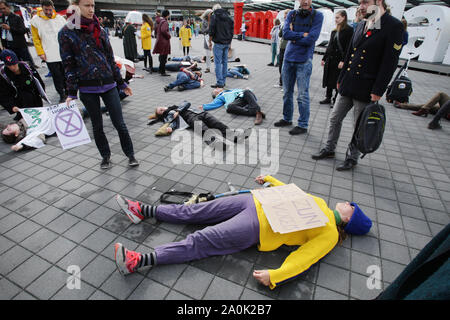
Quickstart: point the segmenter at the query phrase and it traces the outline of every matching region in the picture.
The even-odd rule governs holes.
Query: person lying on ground
[[[187,68],[181,68],[181,71],[177,73],[177,78],[175,81],[164,87],[164,91],[167,92],[177,87],[179,91],[181,91],[199,88],[204,86],[204,80],[200,77],[202,77],[202,71],[191,71]]]
[[[244,132],[240,132],[235,130],[231,130],[229,127],[207,112],[203,110],[192,108],[190,103],[185,100],[182,104],[169,107],[157,107],[154,114],[148,117],[150,118],[149,126],[158,122],[162,122],[165,124],[158,130],[157,135],[170,135],[175,129],[185,129],[189,128],[193,129],[197,120],[201,122],[202,137],[208,129],[215,129],[219,130],[223,139],[232,137],[233,142],[237,143],[241,137],[248,138],[249,134],[249,129],[244,130]],[[204,142],[208,145],[212,143],[222,144],[222,148],[226,149],[226,143],[221,141],[213,135],[210,140]]]
[[[14,151],[27,150],[32,149],[39,148],[45,145],[46,141],[46,135],[41,132],[28,132],[29,127],[26,122],[22,117],[20,120],[10,123],[6,125],[0,124],[0,129],[2,138],[5,143],[9,144],[13,144],[10,149]]]
[[[119,272],[123,275],[133,273],[147,266],[154,267],[161,265],[178,264],[213,256],[233,254],[257,245],[258,251],[273,251],[283,245],[300,246],[287,257],[280,267],[266,270],[254,270],[253,277],[260,283],[273,289],[278,286],[301,275],[330,252],[335,246],[346,238],[347,234],[360,235],[368,234],[373,223],[355,202],[337,203],[334,210],[329,208],[324,200],[318,197],[310,195],[328,220],[325,226],[282,234],[273,232],[261,203],[250,193],[238,195],[220,198],[210,201],[189,205],[170,204],[166,205],[149,205],[139,201],[129,200],[117,194],[116,199],[121,209],[133,223],[137,224],[148,218],[175,224],[206,224],[210,226],[189,235],[184,240],[156,246],[153,251],[146,253],[137,252],[129,250],[120,243],[114,244],[114,258]],[[260,176],[255,179],[260,185],[269,182],[272,186],[280,186],[284,184],[271,176]]]
[[[165,65],[166,71],[177,72],[181,71],[182,68],[188,68],[189,70],[196,71],[200,71],[201,69],[195,61],[194,63],[188,62],[183,61],[181,62],[167,64]],[[159,67],[153,67],[153,72],[159,72]]]
[[[206,56],[201,57],[199,56],[193,56],[185,55],[187,56],[179,57],[170,57],[169,56],[168,61],[185,61],[193,63],[193,62],[204,63],[206,62]]]
[[[215,88],[212,92],[213,102],[207,104],[203,104],[200,108],[206,111],[219,108],[223,106],[226,109],[227,113],[250,116],[255,116],[255,125],[261,124],[265,116],[257,102],[257,99],[251,89],[233,89],[225,90],[222,88]]]
[[[234,78],[244,79],[248,80],[250,72],[246,66],[247,65],[238,65],[236,66],[228,69],[227,73],[227,77]]]
[[[440,124],[440,119],[443,117],[448,117],[446,118],[450,120],[450,116],[449,118],[450,112],[450,100],[449,100],[442,106],[436,114],[433,119],[428,125],[428,129],[434,130],[435,129],[441,129],[442,127]]]
[[[394,107],[402,109],[413,110],[412,114],[418,116],[423,116],[427,117],[428,113],[436,114],[441,107],[450,99],[449,95],[443,92],[437,92],[426,104],[420,104],[400,103],[394,100]],[[443,116],[450,120],[450,113],[443,115]]]

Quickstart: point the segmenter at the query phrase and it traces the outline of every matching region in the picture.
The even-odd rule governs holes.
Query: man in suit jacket
[[[359,115],[366,106],[372,102],[379,101],[385,92],[394,72],[397,68],[399,56],[402,48],[403,26],[401,22],[386,12],[387,6],[384,0],[359,0],[361,13],[366,18],[358,24],[355,31],[347,52],[342,71],[338,79],[338,86],[339,93],[330,120],[327,144],[317,153],[311,157],[316,160],[327,158],[334,158],[335,150],[340,133],[343,121],[348,112],[354,107],[354,122],[356,123]],[[346,160],[335,169],[339,171],[352,169],[356,164],[360,153],[354,145],[350,143],[346,153]]]

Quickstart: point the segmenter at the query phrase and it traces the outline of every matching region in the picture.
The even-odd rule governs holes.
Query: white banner
[[[19,109],[21,114],[28,126],[27,130],[27,134],[25,138],[24,138],[16,144],[20,145],[24,144],[30,147],[36,148],[40,148],[45,145],[42,140],[38,136],[42,134],[47,135],[51,135],[55,133],[52,120],[48,108],[42,107],[38,108],[31,108]]]
[[[52,122],[63,149],[67,149],[92,142],[91,140],[81,115],[75,101],[72,101],[68,107],[66,103],[62,103],[54,106],[48,107],[49,112],[52,118]]]

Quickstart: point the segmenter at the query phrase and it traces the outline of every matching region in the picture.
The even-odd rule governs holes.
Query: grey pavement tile
[[[70,275],[56,267],[52,267],[44,273],[27,287],[26,290],[35,296],[39,299],[44,300],[48,300],[64,286],[66,285],[67,279]]]
[[[343,294],[348,294],[349,290],[349,285],[350,271],[346,270],[329,265],[325,263],[320,263],[319,272],[317,282],[317,284],[323,287],[339,292]]]
[[[86,283],[81,279],[81,281],[79,289],[75,287],[75,288],[70,289],[67,285],[65,286],[54,295],[51,299],[52,300],[86,300],[93,294],[96,289],[90,285]]]
[[[432,237],[424,235],[409,231],[405,231],[408,246],[419,250],[423,249],[432,239]]]
[[[46,225],[51,222],[64,213],[61,209],[51,206],[50,206],[43,210],[29,219],[33,220],[33,221],[42,225]]]
[[[387,259],[396,262],[401,263],[407,265],[410,261],[410,257],[408,249],[406,246],[397,244],[395,243],[381,240],[380,243],[381,256],[383,259]]]
[[[247,288],[269,297],[276,300],[280,292],[280,288],[283,286],[279,286],[272,290],[269,287],[265,286],[257,281],[253,276],[254,275],[250,275],[245,286]],[[266,269],[264,267],[259,265],[255,265],[253,270],[262,270]]]
[[[13,270],[30,257],[33,256],[31,252],[17,245],[7,251],[3,253],[0,257],[0,275],[5,275]]]
[[[54,220],[48,224],[47,225],[46,227],[51,230],[57,233],[62,234],[81,220],[71,215],[66,213],[59,216]]]
[[[117,213],[110,218],[101,226],[105,229],[117,234],[120,234],[128,228],[132,222],[130,220],[125,214],[121,213]]]
[[[24,222],[26,219],[20,215],[16,214],[17,213],[10,212],[10,214],[6,216],[2,219],[0,221],[0,232],[3,234],[14,228]]]
[[[138,273],[130,274],[125,277],[118,272],[111,275],[103,284],[100,289],[110,295],[118,299],[123,300],[127,298],[141,282],[144,277]]]
[[[14,246],[15,244],[14,242],[6,238],[1,235],[0,236],[0,255],[8,250]]]
[[[257,301],[264,300],[272,300],[274,299],[267,296],[254,291],[247,288],[244,288],[244,290],[240,298],[242,300],[259,300]]]
[[[169,288],[149,279],[145,278],[132,293],[127,299],[130,300],[162,300],[167,295],[171,288]]]
[[[188,266],[180,277],[175,284],[173,288],[180,292],[189,296],[195,299],[199,299],[203,298],[209,286],[212,281],[214,276],[206,272],[194,267]]]
[[[391,283],[401,274],[405,268],[405,265],[400,264],[390,261],[386,260],[382,260],[382,278],[384,282]]]
[[[190,262],[190,265],[197,268],[212,274],[216,274],[220,269],[224,263],[224,260],[225,262],[227,256],[214,256],[203,259],[197,260]]]
[[[381,269],[381,262],[380,258],[369,255],[356,251],[352,251],[351,254],[351,271],[358,273],[362,275],[368,275],[367,271],[368,271],[369,267],[377,266]]]
[[[347,269],[351,268],[350,267],[350,261],[351,251],[348,249],[344,247],[340,246],[336,246],[334,249],[323,258],[320,260],[322,261],[332,265]]]
[[[105,280],[108,279],[111,274],[117,272],[118,274],[117,268],[114,262],[102,256],[98,256],[92,261],[82,270],[81,275],[83,280],[97,288],[100,287]],[[110,252],[113,253],[113,250]]]
[[[84,219],[98,226],[101,226],[110,220],[113,216],[117,214],[117,211],[116,211],[104,206],[100,206],[89,214]]]
[[[116,300],[116,299],[99,290],[96,290],[89,298],[89,300],[99,300],[103,301],[108,300]]]
[[[178,292],[174,290],[171,290],[167,296],[166,296],[165,300],[194,300],[190,297],[185,295]]]
[[[0,300],[8,300],[12,298],[20,292],[21,290],[19,287],[7,279],[6,278],[2,278],[1,280],[0,278]]]
[[[359,300],[371,300],[377,297],[381,293],[383,288],[381,279],[370,279],[369,280],[367,276],[363,276],[355,273],[351,273],[351,279],[350,296]]]
[[[48,206],[45,202],[35,199],[24,206],[20,209],[19,213],[23,216],[29,218],[33,216],[42,210],[45,210]]]
[[[86,247],[94,251],[99,253],[103,251],[116,237],[117,236],[113,233],[109,231],[102,228],[99,228],[85,239],[81,244]]]
[[[78,246],[71,251],[60,260],[57,262],[57,266],[58,266],[64,270],[67,270],[69,266],[78,266],[81,270],[91,262],[97,255],[96,253],[81,246]]]
[[[360,237],[356,236],[352,236],[351,241],[351,245],[352,249],[354,249],[358,251],[376,256],[380,256],[380,249],[379,240],[373,237],[367,236]]]
[[[406,245],[405,232],[401,229],[392,227],[381,224],[379,224],[379,227],[380,239],[386,240],[397,243],[397,244]]]
[[[172,287],[179,277],[188,266],[185,264],[176,264],[172,265],[159,265],[153,268],[148,272],[147,277],[167,286]]]
[[[12,211],[20,213],[20,208],[31,202],[34,198],[26,194],[23,194],[19,197],[15,197],[10,199],[2,204],[5,207]]]
[[[97,208],[100,206],[94,202],[85,199],[80,202],[79,202],[68,211],[71,214],[75,216],[80,218],[84,218]]]
[[[253,271],[252,266],[253,268],[253,263],[243,259],[238,258],[234,255],[228,255],[216,275],[241,285],[244,285],[247,281],[250,275]]]
[[[403,203],[401,203],[399,204],[400,208],[400,211],[402,216],[407,216],[419,219],[425,219],[424,211],[421,207],[417,206],[415,206]]]
[[[402,217],[403,223],[405,230],[410,231],[424,235],[428,236],[432,236],[431,235],[430,229],[427,222],[422,220],[411,218],[404,216],[406,217]]]
[[[57,238],[58,238],[58,234],[54,233],[54,232],[44,228],[42,228],[36,232],[32,235],[20,243],[20,245],[28,250],[33,252],[36,253],[38,252],[46,246]]]
[[[53,263],[55,263],[65,256],[68,253],[77,246],[77,244],[60,236],[60,237],[55,240],[40,251],[39,250],[38,255],[47,260]]]
[[[240,296],[244,288],[234,283],[219,277],[215,277],[208,289],[205,295],[205,299],[212,300],[237,300]]]
[[[157,229],[156,229],[145,239],[143,243],[148,246],[154,248],[160,245],[161,245],[172,242],[176,239],[177,235],[177,234],[159,228]]]
[[[18,267],[8,275],[8,278],[23,288],[27,286],[52,266],[51,264],[37,256],[32,256],[31,258],[24,262]]]
[[[142,243],[154,232],[155,228],[155,227],[149,224],[145,223],[142,223],[138,224],[131,224],[122,234],[122,236],[134,241],[138,243]]]
[[[95,231],[98,227],[95,225],[86,221],[82,220],[80,220],[80,221],[64,232],[64,237],[65,237],[77,243],[81,243],[84,239]]]
[[[28,293],[24,291],[23,291],[17,295],[12,299],[15,300],[24,300],[22,301],[29,300],[36,300],[38,299],[34,297]]]
[[[317,287],[315,289],[314,300],[348,300],[348,296],[336,292],[319,286],[315,286]]]
[[[280,286],[280,291],[278,299],[283,300],[312,300],[315,284],[297,279],[286,283]]]

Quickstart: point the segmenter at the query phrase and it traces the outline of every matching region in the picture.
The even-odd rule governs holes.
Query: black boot
[[[332,100],[331,102],[331,98],[327,98],[329,97],[326,98],[318,103],[322,104],[331,104]]]
[[[350,159],[346,159],[343,163],[336,168],[337,171],[342,171],[351,170],[355,165],[356,167],[357,163],[355,160]]]

